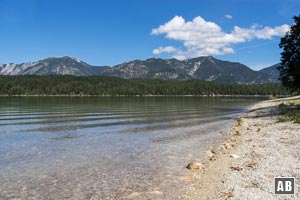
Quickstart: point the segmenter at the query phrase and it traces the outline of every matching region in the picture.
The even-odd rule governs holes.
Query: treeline
[[[130,96],[137,95],[287,95],[290,93],[280,85],[282,84],[262,84],[250,85],[224,84],[197,80],[179,81],[166,81],[155,79],[130,79],[130,80],[114,77],[97,76],[81,77],[68,75],[50,76],[41,76],[28,75],[24,76],[0,76],[0,95],[126,95]]]

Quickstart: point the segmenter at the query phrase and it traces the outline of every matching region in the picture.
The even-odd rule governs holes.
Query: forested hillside
[[[250,85],[228,84],[224,84],[197,80],[179,81],[165,81],[157,79],[124,79],[115,77],[97,76],[80,77],[68,75],[60,76],[55,75],[51,76],[43,76],[28,75],[24,76],[0,76],[0,95],[129,95],[127,96],[134,95],[287,95],[288,91],[284,89],[279,83],[271,84],[256,84]]]

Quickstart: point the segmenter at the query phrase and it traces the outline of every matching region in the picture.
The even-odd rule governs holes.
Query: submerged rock
[[[231,149],[232,147],[233,146],[228,143],[225,143],[224,145],[225,149]]]
[[[211,150],[206,150],[205,153],[210,159],[212,157],[215,156],[216,152]]]
[[[241,125],[244,120],[244,119],[245,118],[241,117],[237,119],[238,126],[242,126]]]
[[[131,199],[133,199],[141,195],[139,192],[133,192],[126,198]]]
[[[204,169],[204,165],[200,163],[189,163],[186,168],[191,170],[198,169]]]
[[[178,179],[185,182],[188,182],[192,180],[193,179],[189,176],[182,176]]]
[[[164,194],[160,191],[153,191],[149,192],[151,195],[160,195]]]

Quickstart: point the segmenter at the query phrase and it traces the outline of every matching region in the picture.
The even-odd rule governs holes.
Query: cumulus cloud
[[[232,15],[226,14],[224,17],[228,19],[232,19],[233,18]]]
[[[163,53],[171,53],[177,51],[177,49],[171,46],[166,46],[168,47],[160,47],[156,49],[153,50],[153,54],[157,54],[156,55]]]
[[[262,27],[258,25],[254,25],[249,28],[242,28],[238,26],[234,26],[233,30],[228,33],[224,32],[220,26],[214,22],[205,21],[201,16],[196,17],[191,21],[186,21],[182,16],[176,16],[168,22],[152,30],[151,35],[159,35],[163,34],[168,39],[182,42],[183,46],[183,50],[171,46],[161,47],[153,50],[153,54],[159,54],[164,52],[173,53],[173,57],[179,59],[183,59],[200,56],[211,55],[221,55],[234,53],[233,45],[246,42],[255,39],[260,39],[269,40],[275,37],[284,35],[289,30],[289,26],[285,24],[280,26],[272,27]]]

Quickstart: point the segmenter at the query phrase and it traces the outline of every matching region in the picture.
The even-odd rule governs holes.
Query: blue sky
[[[0,63],[18,63],[37,60],[52,56],[70,56],[75,57],[94,65],[114,65],[135,59],[146,59],[152,57],[170,58],[174,57],[183,59],[208,54],[220,59],[241,62],[254,69],[259,69],[280,61],[280,51],[278,45],[280,38],[287,26],[293,23],[292,16],[300,14],[300,0],[183,0],[113,0],[107,1],[91,0],[0,0],[0,42],[1,46]]]

